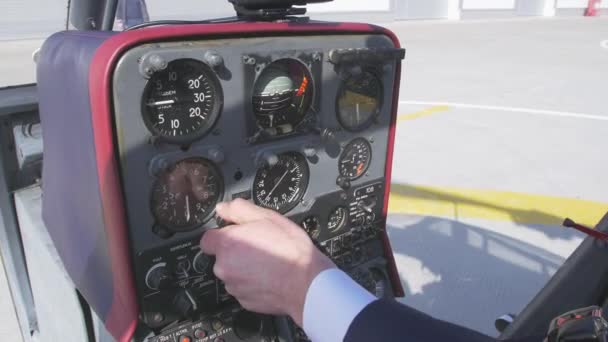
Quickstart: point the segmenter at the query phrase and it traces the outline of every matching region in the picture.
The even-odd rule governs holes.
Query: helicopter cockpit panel
[[[55,243],[66,251],[59,251],[72,278],[82,260],[75,260],[71,251],[85,248],[68,239],[66,226],[87,241],[94,232],[81,230],[86,217],[101,217],[89,226],[101,227],[104,238],[94,248],[88,266],[98,279],[112,278],[110,282],[95,282],[96,287],[110,287],[116,301],[109,304],[96,296],[100,291],[86,291],[91,279],[75,279],[83,293],[117,339],[133,335],[137,326],[136,340],[181,341],[182,337],[202,341],[306,340],[305,334],[286,319],[245,312],[212,273],[214,260],[198,247],[201,236],[208,229],[221,229],[226,223],[214,216],[215,204],[239,198],[284,214],[306,231],[318,247],[360,284],[380,298],[403,295],[385,228],[401,58],[405,55],[390,32],[369,25],[314,23],[238,23],[155,27],[117,34],[98,34],[84,44],[82,35],[62,33],[49,40],[43,49],[39,75],[40,86],[47,94],[40,98],[47,156],[73,151],[72,159],[88,160],[87,148],[95,157],[95,163],[84,163],[74,169],[52,163],[45,170],[46,221]],[[64,46],[78,46],[88,58],[89,76],[70,92],[52,87],[58,76],[80,75],[53,71],[60,58],[51,57]],[[98,184],[61,188],[73,195],[69,203],[50,202],[54,192],[85,174],[98,179]],[[73,139],[63,136],[59,119],[94,134]],[[130,315],[130,301],[125,299],[132,295],[136,301],[137,321],[127,327],[111,316]],[[99,205],[82,202],[82,192],[99,192]],[[61,55],[62,67],[79,67],[68,53]],[[90,99],[75,106],[68,106],[77,92]],[[60,115],[48,109],[61,105]],[[68,222],[75,208],[80,215]]]
[[[171,42],[146,44],[130,50],[120,59],[113,78],[114,110],[120,160],[140,301],[146,322],[153,327],[161,327],[197,308],[216,308],[231,298],[225,293],[216,294],[217,285],[211,271],[212,261],[197,246],[201,233],[222,224],[214,218],[213,209],[218,202],[241,198],[285,214],[308,231],[324,250],[348,269],[372,259],[365,253],[383,253],[372,243],[376,221],[382,218],[386,156],[397,58],[387,58],[381,63],[371,63],[363,58],[350,62],[332,62],[330,56],[340,51],[375,50],[388,52],[395,48],[388,37],[375,35],[328,35],[324,36],[286,37]],[[390,287],[376,290],[377,282],[386,282],[386,272],[381,264],[374,275],[360,276],[367,287],[374,291],[390,291]],[[173,297],[180,294],[186,298],[174,314],[163,314],[164,320],[155,319],[164,308],[179,300]],[[179,289],[170,296],[158,287]],[[189,294],[195,297],[194,301],[187,300]]]

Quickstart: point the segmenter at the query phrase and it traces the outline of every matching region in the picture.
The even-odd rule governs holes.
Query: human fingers
[[[223,220],[237,224],[242,224],[267,219],[277,214],[271,210],[259,207],[248,201],[241,199],[236,199],[230,202],[217,203],[216,207],[216,212]]]

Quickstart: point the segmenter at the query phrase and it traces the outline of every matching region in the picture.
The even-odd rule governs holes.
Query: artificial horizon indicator
[[[164,70],[154,73],[148,82],[145,89],[141,104],[144,121],[150,131],[168,141],[179,143],[189,143],[207,134],[219,116],[223,102],[223,92],[218,80],[212,69],[203,62],[192,59],[178,59],[168,63],[168,65]]]
[[[258,126],[264,129],[275,129],[284,135],[292,132],[303,120],[311,106],[313,97],[313,81],[310,71],[301,61],[291,58],[285,58],[274,61],[264,68],[254,84],[253,96],[252,100],[254,112]]]

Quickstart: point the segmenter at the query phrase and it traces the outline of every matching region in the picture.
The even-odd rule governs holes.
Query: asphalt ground
[[[608,18],[545,18],[450,22],[411,22],[388,25],[396,32],[407,51],[400,98],[389,222],[389,230],[403,284],[408,295],[402,301],[434,316],[495,336],[494,318],[505,313],[518,313],[581,242],[581,234],[561,228],[560,224],[566,216],[593,226],[608,209],[608,182],[604,178],[608,171],[605,136],[608,131],[608,115],[606,77],[608,73]]]
[[[583,239],[579,233],[563,229],[558,225],[566,215],[592,226],[608,209],[608,191],[605,135],[608,131],[608,109],[606,99],[606,76],[608,72],[608,18],[538,18],[483,21],[450,21],[405,22],[386,25],[396,32],[407,51],[401,89],[389,223],[389,233],[407,296],[401,301],[435,316],[494,336],[493,319],[506,312],[518,313]],[[33,82],[35,75],[30,57],[40,40],[1,41],[0,85]],[[0,306],[1,330],[10,334],[15,311],[6,303],[6,291],[2,291]]]

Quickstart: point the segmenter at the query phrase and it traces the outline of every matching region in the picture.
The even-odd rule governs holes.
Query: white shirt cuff
[[[312,342],[339,342],[343,340],[353,320],[363,309],[377,298],[360,286],[345,273],[339,269],[333,268],[324,271],[317,275],[309,287],[305,300],[303,315],[303,328]]]

